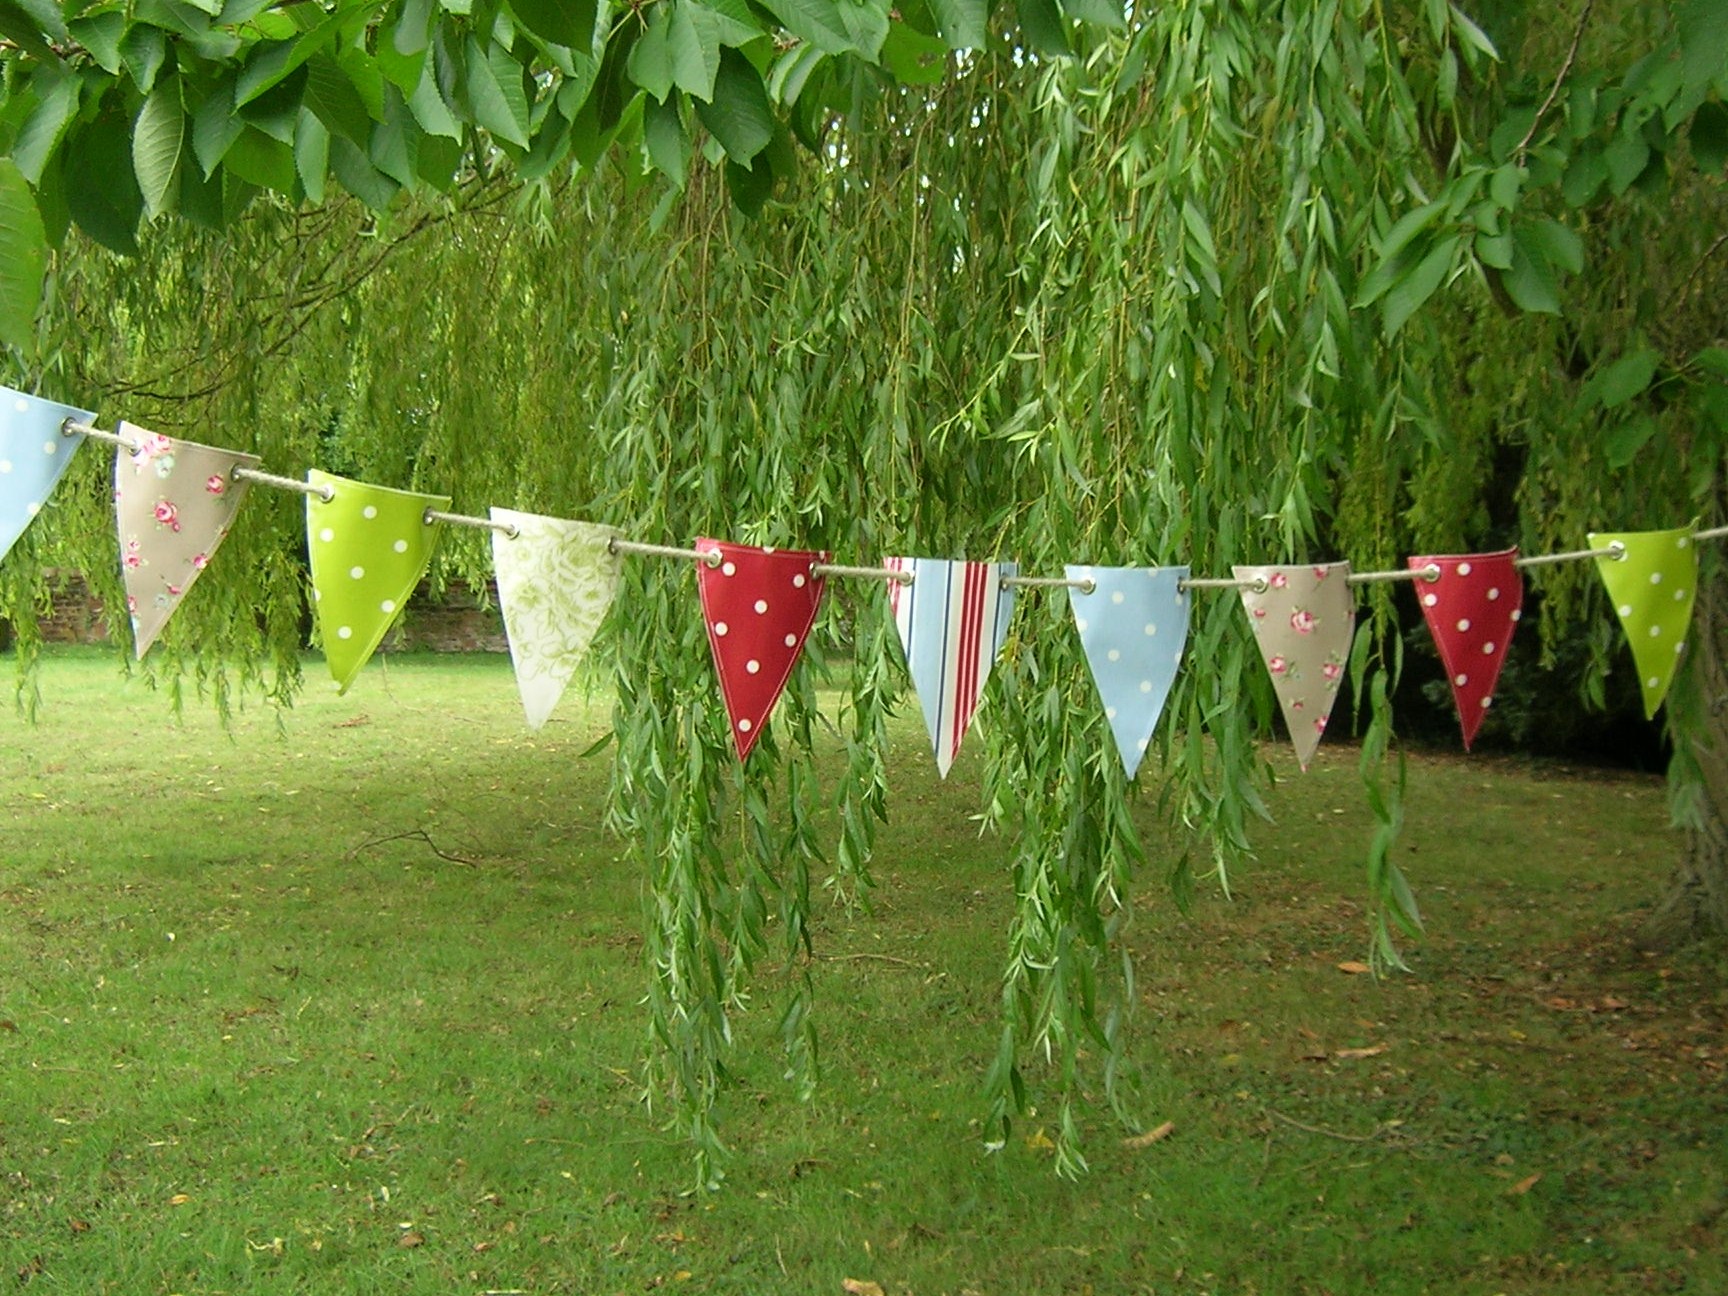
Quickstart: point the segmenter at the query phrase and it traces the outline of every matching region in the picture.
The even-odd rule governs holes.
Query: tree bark
[[[1678,759],[1695,761],[1698,783],[1696,824],[1685,829],[1678,867],[1672,883],[1638,933],[1638,944],[1645,949],[1667,951],[1700,941],[1728,941],[1728,603],[1715,581],[1705,580],[1698,594],[1689,689],[1689,723],[1673,725]]]

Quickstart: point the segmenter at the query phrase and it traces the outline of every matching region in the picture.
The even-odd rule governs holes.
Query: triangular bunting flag
[[[1182,658],[1189,625],[1189,598],[1181,583],[1188,575],[1188,567],[1152,568],[1069,566],[1065,568],[1069,582],[1090,582],[1090,587],[1069,585],[1069,595],[1076,626],[1127,776],[1133,778],[1146,752]]]
[[[167,437],[122,421],[117,432],[137,449],[117,448],[114,481],[122,569],[137,657],[142,659],[226,535],[248,486],[232,476],[236,467],[256,468],[260,461],[256,456]]]
[[[909,573],[912,584],[889,583],[891,603],[909,672],[925,718],[940,774],[945,778],[959,750],[1006,634],[1014,603],[1014,587],[1003,587],[1002,579],[1018,574],[1017,564],[888,557],[883,565],[892,571]]]
[[[1515,562],[1517,549],[1482,554],[1417,556],[1407,559],[1412,572],[1435,566],[1440,574],[1434,581],[1418,580],[1415,584],[1423,614],[1433,636],[1450,683],[1461,724],[1465,749],[1469,748],[1489,707],[1521,609],[1523,581]]]
[[[490,519],[512,530],[493,530],[492,543],[500,606],[528,728],[539,730],[555,707],[613,600],[619,577],[620,560],[607,545],[619,533],[608,527],[493,507]]]
[[[1234,566],[1235,579],[1246,583],[1240,592],[1273,683],[1301,768],[1306,769],[1323,735],[1345,671],[1354,631],[1354,607],[1348,583],[1350,564],[1343,562],[1314,566]]]
[[[1696,595],[1698,564],[1691,528],[1631,533],[1589,533],[1589,544],[1594,550],[1623,545],[1623,558],[1597,557],[1598,569],[1633,652],[1647,718],[1653,718],[1664,699],[1684,650]]]
[[[307,495],[308,545],[317,619],[329,669],[344,693],[393,624],[427,567],[437,533],[424,517],[427,509],[447,510],[449,496],[433,496],[381,487],[310,470],[307,481],[333,493],[328,502],[319,494]]]
[[[697,562],[698,586],[711,648],[730,720],[733,739],[740,760],[747,758],[796,663],[817,612],[826,581],[810,569],[829,560],[825,553],[744,546],[703,538],[695,546],[703,552],[719,551],[722,560],[716,565]]]
[[[88,426],[94,414],[0,386],[0,560],[5,556],[45,504],[84,437],[62,435],[62,425],[68,417]]]

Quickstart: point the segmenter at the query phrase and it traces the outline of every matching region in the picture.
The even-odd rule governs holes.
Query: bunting
[[[1623,557],[1598,556],[1595,563],[1631,647],[1647,718],[1652,718],[1663,703],[1684,650],[1696,595],[1698,561],[1691,527],[1659,531],[1624,533],[1589,533],[1589,543],[1593,549],[1623,546]]]
[[[306,508],[312,582],[320,636],[332,676],[345,693],[399,615],[430,561],[436,532],[424,516],[428,509],[448,509],[450,497],[419,494],[353,481],[312,469],[306,478],[312,486],[332,492],[329,501],[317,493],[308,494]]]
[[[45,504],[84,438],[80,435],[65,436],[60,429],[68,418],[86,426],[94,417],[93,413],[0,386],[0,559],[4,558]]]
[[[609,527],[493,507],[488,514],[497,526],[491,536],[499,600],[519,692],[529,729],[540,730],[558,703],[614,598],[620,574],[620,559],[608,546],[620,533]]]
[[[735,545],[702,537],[697,542],[698,551],[720,553],[719,564],[698,563],[698,587],[712,653],[730,719],[732,736],[740,762],[748,757],[799,656],[819,608],[826,581],[811,569],[829,559],[826,553]]]
[[[1242,585],[1241,596],[1272,680],[1301,768],[1306,769],[1323,735],[1344,674],[1354,632],[1354,611],[1348,582],[1350,564],[1343,562],[1312,566],[1237,566],[1232,571]]]
[[[1069,596],[1076,627],[1126,775],[1132,780],[1143,758],[1182,661],[1189,624],[1189,597],[1182,585],[1190,573],[1187,567],[1151,568],[1068,566]]]
[[[1018,574],[1018,564],[893,557],[883,560],[887,571],[912,575],[912,584],[890,583],[891,604],[908,670],[925,719],[940,775],[945,777],[958,753],[1006,634],[1014,603],[1013,587],[1003,585],[1003,579]]]
[[[1461,723],[1464,746],[1468,751],[1490,705],[1514,630],[1521,615],[1523,580],[1516,564],[1516,548],[1490,554],[1412,556],[1407,563],[1412,572],[1437,567],[1440,576],[1432,582],[1418,580],[1419,603],[1442,660]]]
[[[211,447],[162,435],[123,421],[118,433],[135,448],[117,447],[114,468],[114,486],[122,572],[137,659],[143,658],[227,535],[248,484],[232,475],[236,468],[256,468],[260,461],[254,455]]]

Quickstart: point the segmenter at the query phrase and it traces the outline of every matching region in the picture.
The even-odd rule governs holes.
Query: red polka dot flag
[[[1459,714],[1465,749],[1469,748],[1493,700],[1493,694],[1515,626],[1521,615],[1523,582],[1515,563],[1517,549],[1483,554],[1415,556],[1408,559],[1410,570],[1418,571],[1431,566],[1440,570],[1438,580],[1415,582],[1422,611],[1439,650]]]
[[[697,563],[698,587],[712,652],[730,720],[732,736],[740,761],[747,758],[797,661],[820,604],[825,580],[811,569],[828,561],[827,553],[742,546],[701,537],[695,544],[699,551],[721,553],[720,564]]]

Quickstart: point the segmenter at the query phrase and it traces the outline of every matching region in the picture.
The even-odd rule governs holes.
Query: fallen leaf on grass
[[[4,1031],[10,1033],[17,1033],[19,1028],[17,1027],[16,1023],[10,1020],[0,1020],[0,1031]]]
[[[1541,1171],[1528,1176],[1507,1189],[1507,1195],[1526,1195],[1536,1183],[1543,1177]]]
[[[1383,1042],[1372,1046],[1340,1049],[1333,1054],[1336,1059],[1359,1059],[1377,1056],[1386,1052],[1389,1046]]]
[[[1341,962],[1336,965],[1339,971],[1354,975],[1371,973],[1371,969],[1368,964],[1358,961],[1351,960]]]
[[[90,1231],[92,1226],[87,1220],[79,1219],[74,1218],[68,1221],[71,1232],[75,1234],[82,1234]]]
[[[1026,1145],[1031,1151],[1054,1152],[1056,1144],[1048,1137],[1044,1129],[1041,1127],[1025,1138]]]
[[[884,1289],[874,1281],[845,1278],[842,1284],[842,1290],[850,1296],[886,1296]]]
[[[416,1248],[422,1246],[425,1241],[424,1235],[417,1231],[409,1231],[402,1234],[398,1239],[397,1245],[402,1248]]]
[[[186,1204],[191,1200],[190,1195],[183,1193],[179,1193],[171,1196],[168,1203],[172,1206],[178,1206]]]
[[[1141,1150],[1163,1140],[1173,1133],[1175,1127],[1173,1121],[1166,1121],[1153,1129],[1134,1136],[1123,1138],[1121,1142],[1124,1148],[1130,1150]]]

